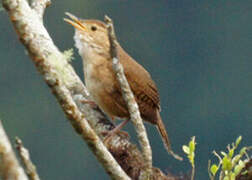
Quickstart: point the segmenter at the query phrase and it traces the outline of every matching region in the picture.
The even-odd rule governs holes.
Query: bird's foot
[[[98,106],[94,101],[90,100],[82,100],[81,102],[84,104],[88,104],[93,108],[97,108]]]
[[[108,143],[114,135],[117,135],[125,137],[129,137],[128,133],[124,131],[116,131],[118,132],[112,131],[115,129],[112,130],[108,132],[104,132],[101,134],[105,136],[105,137],[103,141],[103,142],[106,146]]]
[[[104,143],[105,144],[106,144],[110,141],[114,134],[118,134],[123,135],[127,137],[128,137],[128,133],[123,131],[120,131],[123,127],[124,126],[126,125],[129,120],[130,119],[128,119],[124,121],[113,129],[111,131],[102,133],[105,137],[103,141]]]

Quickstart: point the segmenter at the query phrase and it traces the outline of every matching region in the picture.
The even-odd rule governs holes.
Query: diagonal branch
[[[146,161],[146,170],[147,174],[146,175],[142,175],[144,179],[145,179],[151,175],[152,167],[152,152],[149,141],[147,135],[139,110],[138,105],[135,100],[134,96],[131,90],[124,73],[123,67],[119,61],[118,57],[117,46],[118,42],[117,42],[113,24],[112,20],[107,16],[105,16],[105,21],[107,24],[108,33],[109,37],[110,45],[110,51],[112,59],[113,66],[113,70],[115,71],[116,76],[121,88],[123,97],[127,105],[128,109],[130,113],[130,118],[134,125],[140,142],[143,153],[144,160]]]
[[[23,169],[20,165],[11,146],[11,145],[7,136],[2,125],[2,123],[0,120],[0,176],[5,180],[28,180],[28,179]]]
[[[23,145],[21,139],[20,140],[17,136],[16,139],[16,148],[20,157],[24,167],[25,167],[25,171],[28,176],[30,180],[40,180],[40,179],[37,173],[35,165],[33,164],[30,158],[29,152]]]

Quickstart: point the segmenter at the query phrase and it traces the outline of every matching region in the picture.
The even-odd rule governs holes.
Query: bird
[[[116,127],[116,131],[120,130],[130,119],[130,115],[125,102],[123,98],[119,83],[113,70],[110,49],[110,44],[107,27],[105,23],[99,20],[93,19],[82,19],[77,17],[72,14],[67,12],[66,15],[70,18],[64,18],[65,21],[74,27],[75,31],[74,40],[79,53],[83,61],[84,79],[86,87],[95,103],[108,115],[113,119],[117,118],[126,119],[120,125]],[[117,49],[119,62],[122,64],[126,78],[133,93],[136,101],[139,107],[140,115],[143,120],[156,126],[160,134],[166,149],[172,156],[179,160],[183,160],[181,157],[173,152],[169,138],[164,124],[160,115],[161,108],[160,105],[160,98],[157,86],[146,69],[136,61],[117,43]]]

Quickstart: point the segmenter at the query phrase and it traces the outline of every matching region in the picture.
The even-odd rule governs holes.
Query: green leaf
[[[237,147],[240,143],[242,139],[242,136],[240,136],[236,139],[235,146]]]
[[[222,160],[222,168],[224,171],[227,170],[227,162],[228,164],[227,160],[228,162],[227,157],[224,157]]]
[[[224,157],[228,155],[223,151],[221,151],[221,153]]]
[[[237,162],[241,159],[242,156],[239,154],[237,155],[235,155],[232,159],[232,165],[235,166]]]
[[[228,176],[226,176],[222,179],[225,180],[230,180]]]
[[[235,175],[232,171],[230,174],[231,179],[230,177],[230,180],[235,180]]]
[[[194,152],[195,150],[195,137],[196,136],[192,137],[191,141],[189,142],[189,146],[190,152]]]
[[[211,172],[213,176],[215,176],[219,168],[216,164],[213,164],[210,169],[210,173]]]
[[[188,154],[190,153],[189,147],[185,145],[183,145],[182,148],[185,153]]]
[[[240,174],[245,175],[249,173],[249,171],[247,170],[242,170],[244,171]]]
[[[234,153],[234,149],[231,149],[228,154],[230,158],[232,158]]]
[[[247,147],[243,147],[240,151],[240,155],[242,155],[246,153],[247,149]]]
[[[230,171],[232,168],[232,164],[231,159],[230,159],[226,156],[225,156],[222,161],[222,168],[225,172],[225,170]]]
[[[245,164],[241,159],[238,164],[238,165],[235,166],[234,171],[235,176],[237,176],[245,166]]]
[[[196,153],[192,152],[191,153],[188,157],[192,165],[194,165],[194,158],[195,154]]]

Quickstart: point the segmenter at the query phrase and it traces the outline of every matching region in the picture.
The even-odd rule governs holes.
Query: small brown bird
[[[109,115],[113,119],[116,117],[129,119],[130,116],[123,98],[121,92],[120,86],[113,71],[110,50],[110,44],[106,24],[98,20],[82,20],[69,13],[65,13],[72,19],[63,19],[75,28],[75,37],[74,35],[75,45],[79,49],[79,53],[83,59],[84,73],[85,83],[87,88],[93,99],[103,111]],[[120,62],[124,68],[124,72],[139,108],[142,119],[152,124],[156,125],[160,133],[167,151],[170,153],[176,158],[181,160],[181,158],[172,151],[169,139],[162,120],[160,116],[160,100],[157,88],[150,75],[146,70],[124,51],[122,47],[118,44],[117,46],[118,56]],[[127,123],[122,123],[121,127]]]

